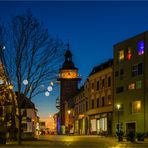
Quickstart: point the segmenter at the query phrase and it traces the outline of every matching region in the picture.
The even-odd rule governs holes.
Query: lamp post
[[[70,134],[70,116],[71,110],[66,111],[68,112],[68,124],[69,136]]]
[[[117,111],[118,115],[117,116],[118,120],[118,124],[117,128],[119,129],[117,129],[118,135],[117,133],[118,137],[118,141],[120,141],[120,130],[119,126],[120,128],[119,123],[120,123],[119,120],[119,113],[121,106],[120,104],[117,104]]]

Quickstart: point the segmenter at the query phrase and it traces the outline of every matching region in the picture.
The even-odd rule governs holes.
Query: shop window
[[[139,42],[138,43],[138,55],[140,55],[144,54],[144,40],[143,40]]]
[[[141,110],[141,101],[136,101],[132,102],[132,113],[139,113]]]

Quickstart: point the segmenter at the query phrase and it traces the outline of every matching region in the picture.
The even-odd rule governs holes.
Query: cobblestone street
[[[24,141],[22,145],[20,146],[18,146],[16,142],[7,142],[7,145],[1,145],[0,147],[3,148],[8,148],[13,147],[20,148],[18,147],[25,148],[31,148],[38,147],[47,148],[45,147],[52,148],[68,148],[66,147],[73,148],[110,148],[144,148],[148,147],[148,142],[147,140],[143,142],[137,142],[133,143],[125,141],[118,143],[117,139],[115,138],[109,137],[91,136],[50,136],[46,135],[48,136],[42,136],[38,137],[38,140],[34,141]]]

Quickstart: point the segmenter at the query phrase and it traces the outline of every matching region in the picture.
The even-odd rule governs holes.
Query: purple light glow
[[[139,42],[138,43],[138,55],[140,55],[144,54],[144,41],[143,40]]]

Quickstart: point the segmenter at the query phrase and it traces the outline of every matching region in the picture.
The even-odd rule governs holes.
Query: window
[[[102,97],[102,106],[106,105],[105,104],[105,99],[106,98]]]
[[[143,63],[139,63],[138,66],[138,75],[144,74],[143,73]]]
[[[111,85],[111,77],[108,77],[108,87],[112,86]]]
[[[105,81],[106,80],[102,79],[102,89],[105,85]]]
[[[139,42],[138,43],[138,55],[140,55],[144,54],[144,40],[143,40]]]
[[[128,85],[128,90],[132,90],[135,89],[135,83],[132,83]]]
[[[132,113],[139,113],[141,110],[141,101],[136,101],[132,102]]]
[[[138,89],[142,88],[142,81],[140,80],[141,81],[137,81],[136,84],[136,89]]]
[[[116,93],[120,93],[124,91],[124,87],[117,87],[116,89]]]
[[[94,88],[94,83],[92,83],[92,91]]]
[[[132,68],[132,75],[133,77],[138,75],[138,70],[137,65],[134,65]]]
[[[123,75],[124,74],[124,70],[122,69],[120,69],[120,75]]]
[[[111,105],[112,103],[111,95],[108,95],[108,105]]]
[[[83,112],[85,112],[85,104],[83,104]]]
[[[99,90],[99,81],[97,81],[97,90]]]
[[[92,101],[92,109],[94,109],[94,98]]]
[[[116,78],[119,74],[119,72],[117,70],[115,73]]]
[[[119,62],[122,62],[124,59],[124,50],[120,50],[119,53],[118,58]]]
[[[130,60],[132,56],[131,52],[131,48],[129,47],[128,46],[127,55],[127,59]]]
[[[133,77],[143,74],[143,63],[138,63],[140,64],[134,65],[132,67],[132,75]]]
[[[88,109],[88,102],[86,102],[86,112]]]
[[[97,98],[97,109],[99,106],[99,98]]]

